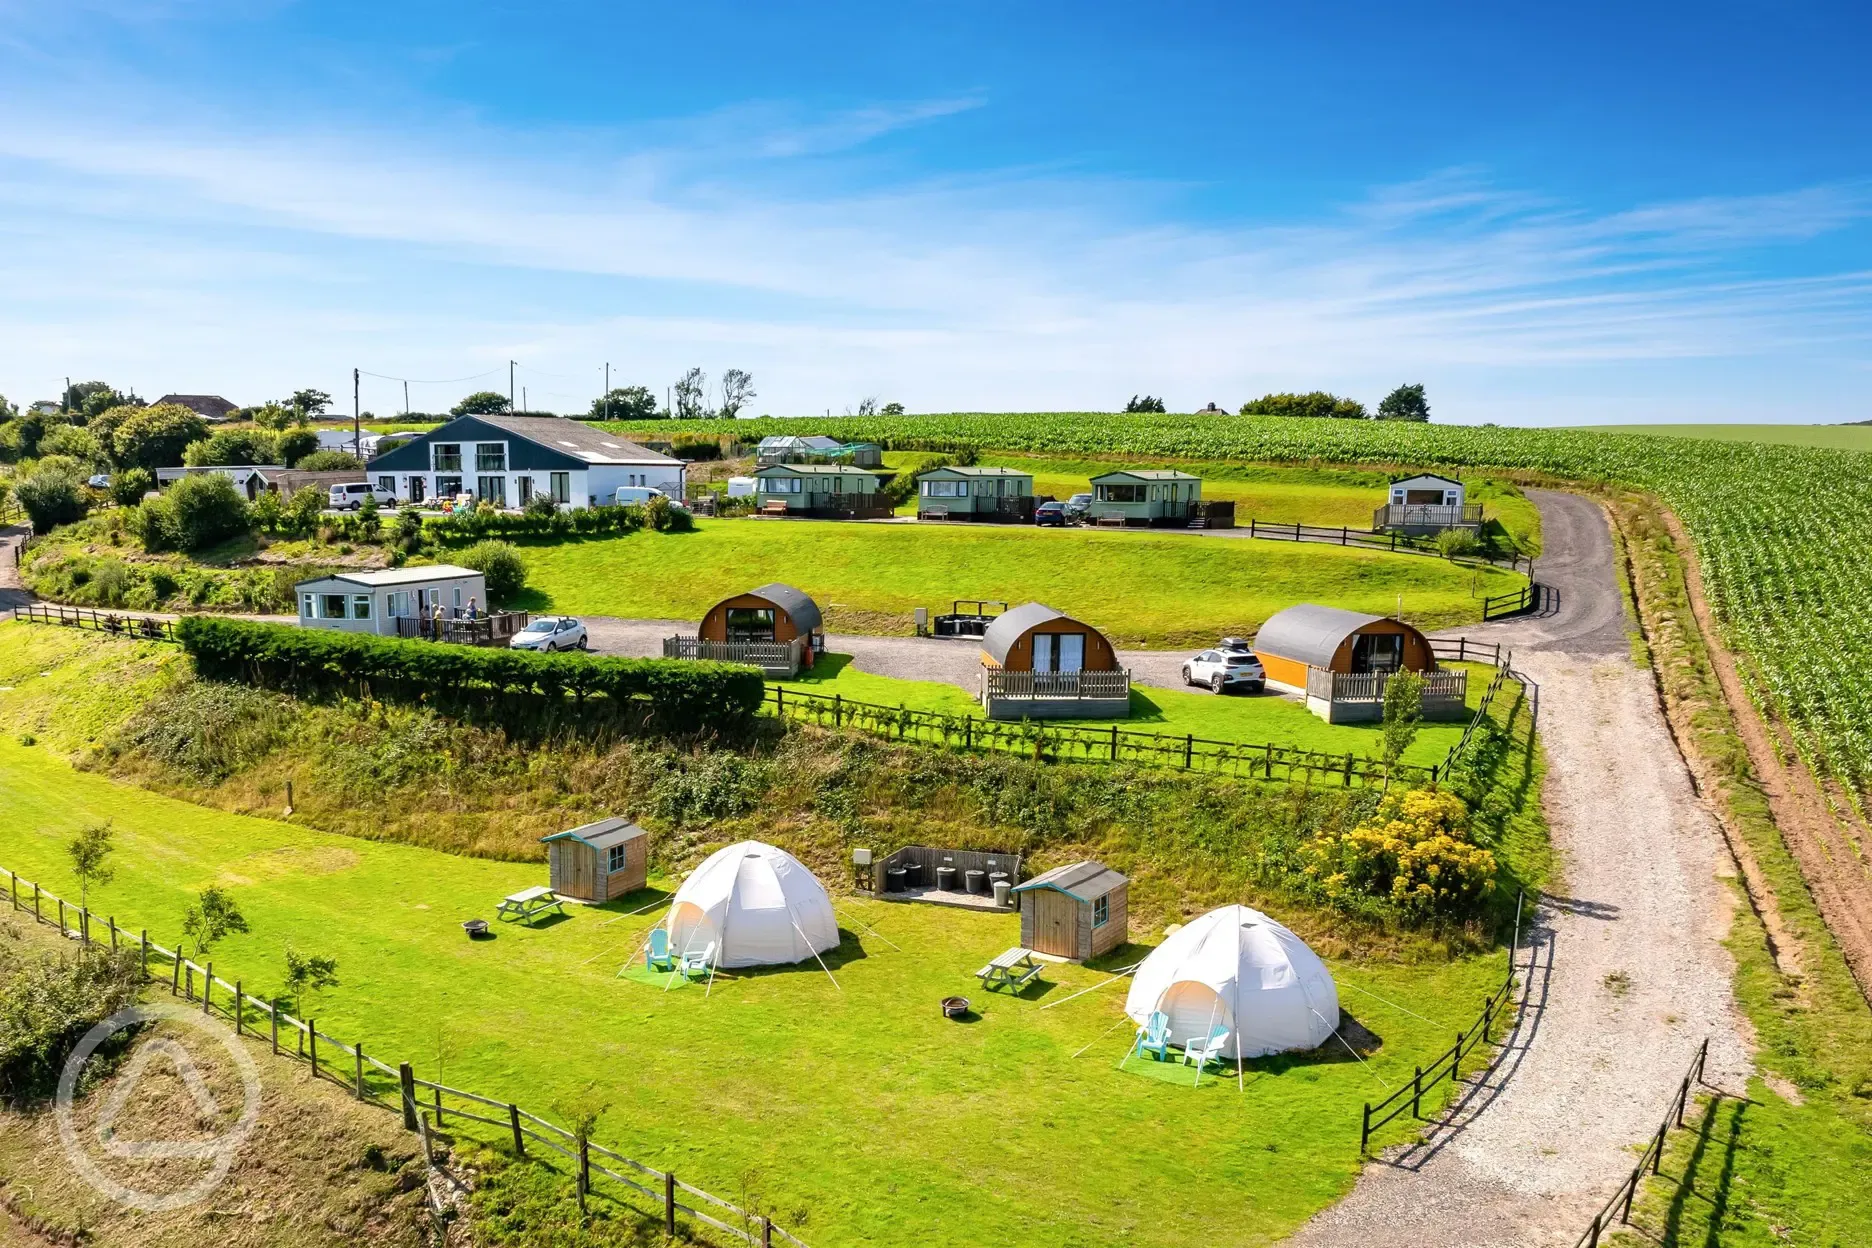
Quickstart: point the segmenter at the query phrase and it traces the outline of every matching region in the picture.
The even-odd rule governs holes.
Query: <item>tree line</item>
[[[1422,382],[1399,385],[1379,402],[1375,411],[1369,411],[1361,401],[1321,391],[1302,393],[1270,393],[1240,405],[1238,415],[1429,422],[1430,410]],[[1165,413],[1166,407],[1162,397],[1134,394],[1123,407],[1124,413]]]

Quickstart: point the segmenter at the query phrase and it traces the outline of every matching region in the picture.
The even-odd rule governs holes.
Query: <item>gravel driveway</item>
[[[1567,493],[1528,491],[1541,511],[1545,546],[1536,577],[1559,591],[1557,603],[1537,616],[1464,630],[1513,647],[1516,665],[1540,685],[1541,738],[1550,763],[1544,800],[1561,866],[1522,952],[1532,964],[1530,1008],[1487,1084],[1472,1084],[1447,1126],[1427,1131],[1427,1141],[1369,1165],[1349,1198],[1321,1214],[1289,1242],[1309,1248],[1571,1244],[1634,1163],[1631,1149],[1655,1130],[1699,1042],[1711,1038],[1707,1082],[1741,1092],[1750,1069],[1745,1027],[1733,1004],[1731,959],[1721,943],[1729,928],[1732,896],[1717,878],[1733,872],[1716,822],[1697,796],[1661,714],[1651,676],[1631,663],[1606,522],[1596,503]]]

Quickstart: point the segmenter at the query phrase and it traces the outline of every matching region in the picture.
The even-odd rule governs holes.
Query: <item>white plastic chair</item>
[[[1181,1064],[1188,1064],[1193,1060],[1199,1071],[1210,1061],[1219,1058],[1230,1033],[1227,1027],[1216,1027],[1205,1041],[1189,1041],[1184,1047]]]
[[[680,956],[678,969],[686,977],[693,972],[700,973],[708,971],[712,964],[716,947],[716,943],[711,940],[700,953],[685,952]]]

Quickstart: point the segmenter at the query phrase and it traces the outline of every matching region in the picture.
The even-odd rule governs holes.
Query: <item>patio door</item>
[[[1361,634],[1355,640],[1352,657],[1352,669],[1354,673],[1390,673],[1401,669],[1403,660],[1403,635],[1393,634]]]
[[[529,475],[521,475],[516,478],[516,489],[517,505],[523,509],[527,506],[533,496],[533,478]]]
[[[1034,634],[1033,639],[1033,653],[1032,670],[1039,672],[1077,672],[1083,669],[1085,637],[1081,634]]]
[[[729,608],[726,613],[726,638],[730,641],[759,642],[773,642],[775,638],[775,614],[773,608]]]

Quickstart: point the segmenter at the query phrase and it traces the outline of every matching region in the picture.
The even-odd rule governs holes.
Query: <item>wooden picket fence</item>
[[[400,1111],[405,1128],[420,1135],[427,1162],[434,1166],[432,1132],[444,1129],[449,1119],[498,1127],[517,1157],[526,1157],[529,1140],[565,1158],[575,1167],[576,1191],[583,1208],[596,1174],[659,1204],[667,1233],[674,1235],[678,1212],[748,1244],[769,1248],[778,1241],[806,1248],[805,1242],[764,1215],[753,1213],[663,1171],[649,1167],[509,1102],[417,1078],[409,1062],[392,1066],[365,1051],[363,1043],[346,1043],[318,1029],[314,1020],[296,1018],[275,1001],[247,993],[240,978],[230,982],[214,974],[212,960],[200,964],[149,939],[148,930],[128,931],[108,916],[100,927],[97,916],[1,866],[7,881],[7,904],[87,947],[137,951],[144,977],[204,1012],[231,1021],[237,1035],[266,1040],[275,1055],[308,1062],[314,1076],[331,1080],[348,1089],[356,1100]],[[651,1181],[651,1187],[609,1166],[606,1161]],[[462,1106],[500,1111],[497,1116]]]

